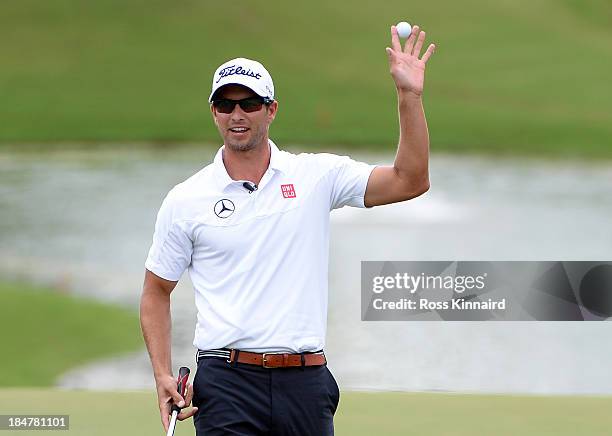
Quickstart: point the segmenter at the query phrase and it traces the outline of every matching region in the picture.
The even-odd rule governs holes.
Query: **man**
[[[376,167],[331,154],[293,154],[280,151],[269,138],[269,128],[278,111],[272,79],[261,63],[241,58],[224,63],[215,73],[210,98],[212,116],[224,142],[213,163],[171,190],[159,210],[153,241],[147,260],[141,307],[141,325],[154,370],[162,424],[167,430],[171,403],[188,406],[193,398],[194,408],[180,412],[179,421],[193,416],[197,435],[333,435],[333,418],[339,399],[339,389],[327,367],[323,351],[326,325],[329,211],[343,206],[370,207],[408,200],[424,193],[429,189],[428,165],[429,141],[422,101],[425,65],[435,48],[432,43],[420,59],[425,34],[416,25],[402,50],[396,27],[391,27],[392,47],[387,49],[390,71],[397,90],[400,131],[398,151],[393,165]],[[195,287],[198,314],[194,343],[198,350],[198,367],[193,386],[189,385],[184,400],[177,392],[170,356],[170,294],[186,268]]]

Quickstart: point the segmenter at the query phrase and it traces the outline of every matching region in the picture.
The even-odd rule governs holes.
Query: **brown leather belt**
[[[236,363],[234,362],[259,366],[265,368],[280,368],[310,366],[320,366],[326,364],[326,359],[323,352],[294,354],[288,353],[255,353],[233,349],[229,351],[229,358],[226,359],[228,363]]]

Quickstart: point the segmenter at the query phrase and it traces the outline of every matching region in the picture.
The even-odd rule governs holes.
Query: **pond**
[[[346,208],[332,213],[330,252],[330,306],[326,353],[342,389],[423,390],[572,394],[611,394],[612,324],[607,322],[362,322],[360,311],[360,261],[366,260],[612,260],[612,163],[554,161],[433,154],[431,161],[431,190],[424,196],[405,203],[366,210]],[[0,153],[0,275],[61,287],[65,290],[134,308],[138,307],[146,255],[150,244],[157,209],[168,190],[210,162],[216,148],[200,146],[152,148],[113,145],[105,149],[35,153]],[[145,350],[133,355],[99,362],[73,371],[58,382],[60,386],[98,389],[151,388],[155,385]],[[195,318],[193,291],[186,275],[173,294],[173,364],[195,367],[192,343]],[[390,163],[394,156],[350,153],[353,157],[373,163]]]

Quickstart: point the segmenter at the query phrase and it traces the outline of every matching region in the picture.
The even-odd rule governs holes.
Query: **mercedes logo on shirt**
[[[227,199],[221,199],[215,204],[214,209],[215,214],[220,218],[227,218],[233,214],[235,210],[235,205],[231,200]]]

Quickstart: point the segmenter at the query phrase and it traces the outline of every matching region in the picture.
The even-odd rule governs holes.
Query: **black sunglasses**
[[[259,111],[265,103],[266,107],[271,104],[273,100],[266,97],[255,96],[239,100],[223,99],[215,99],[212,104],[218,112],[227,114],[232,113],[237,103],[243,111],[249,113]]]

